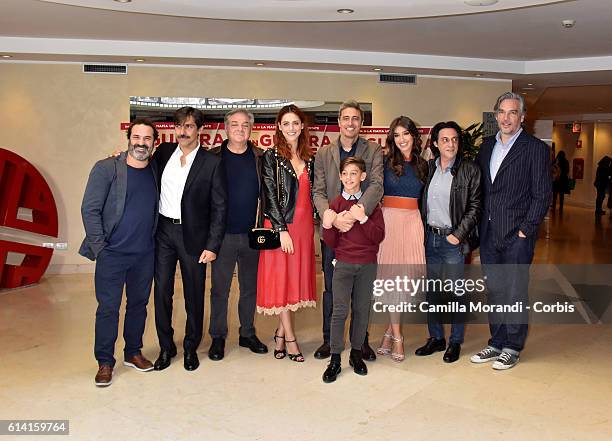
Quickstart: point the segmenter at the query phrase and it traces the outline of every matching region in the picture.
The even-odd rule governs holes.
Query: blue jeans
[[[457,245],[450,244],[445,236],[439,235],[427,230],[426,251],[427,270],[429,279],[452,280],[456,280],[462,278],[464,273],[464,256],[461,251],[461,244]],[[451,330],[450,343],[458,344],[462,344],[464,339],[465,323],[464,314],[458,313],[450,313]],[[428,326],[430,337],[440,340],[444,338],[444,328],[439,313],[428,313]],[[427,291],[427,301],[430,305],[446,303],[441,300],[443,293],[436,290]],[[462,303],[464,296],[458,296],[451,294],[452,298],[452,302]]]

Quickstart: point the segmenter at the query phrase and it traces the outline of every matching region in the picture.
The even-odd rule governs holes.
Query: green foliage
[[[478,152],[481,142],[482,144],[483,128],[483,123],[475,123],[463,130],[462,135],[463,156],[470,159],[474,160]]]

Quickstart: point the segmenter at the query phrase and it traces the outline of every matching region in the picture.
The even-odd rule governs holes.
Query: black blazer
[[[502,162],[494,182],[491,181],[490,161],[496,141],[495,137],[489,137],[484,140],[479,150],[477,161],[482,169],[483,209],[481,228],[481,240],[492,240],[498,249],[504,249],[514,241],[520,229],[527,237],[537,238],[538,227],[543,220],[551,201],[552,191],[551,158],[549,146],[523,130]],[[492,231],[486,231],[490,226]]]
[[[199,256],[205,249],[218,254],[225,231],[227,204],[226,177],[219,157],[207,151],[203,148],[199,148],[188,175],[181,200],[181,216],[184,246],[189,255]],[[161,178],[167,162],[177,147],[177,143],[162,143],[157,148],[152,160],[157,163],[158,175],[158,186],[161,192]]]

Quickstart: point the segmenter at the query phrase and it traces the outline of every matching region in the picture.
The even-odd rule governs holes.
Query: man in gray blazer
[[[346,101],[340,106],[338,120],[340,135],[337,141],[319,149],[315,158],[315,173],[313,189],[313,199],[316,210],[321,218],[329,207],[329,203],[341,193],[341,184],[339,176],[339,165],[344,158],[353,156],[362,158],[366,165],[366,179],[362,184],[363,194],[358,202],[364,206],[366,215],[370,215],[383,196],[383,162],[382,147],[378,144],[367,140],[359,136],[360,131],[363,120],[363,112],[359,104],[355,101]],[[330,357],[330,348],[329,343],[331,318],[333,307],[332,286],[334,251],[321,240],[322,260],[325,286],[323,296],[323,343],[314,353],[315,358],[322,359]],[[342,232],[348,232],[356,221],[349,212],[342,212],[337,215],[333,225]],[[367,333],[363,348],[363,359],[371,361],[376,359],[376,355],[368,343]]]
[[[95,380],[96,386],[109,386],[112,382],[112,376],[115,363],[114,348],[118,333],[119,312],[124,285],[126,290],[127,303],[124,322],[124,365],[143,372],[152,370],[154,365],[141,354],[142,342],[146,318],[146,309],[151,289],[154,265],[154,236],[157,224],[158,202],[158,192],[154,166],[149,160],[158,134],[153,124],[147,119],[136,119],[128,129],[128,151],[97,162],[91,171],[83,199],[81,210],[86,236],[78,253],[96,262],[95,277],[95,288],[98,307],[96,312],[94,353],[99,365]]]

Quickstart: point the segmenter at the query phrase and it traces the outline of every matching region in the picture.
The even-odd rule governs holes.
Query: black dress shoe
[[[253,352],[259,354],[264,354],[268,353],[268,349],[266,345],[261,342],[256,335],[249,337],[245,337],[239,336],[239,346],[249,348]]]
[[[440,339],[440,340],[432,338],[428,338],[428,339],[425,345],[419,348],[415,351],[415,355],[420,356],[427,356],[432,354],[435,352],[444,351],[446,348],[446,343],[445,339]]]
[[[443,361],[447,363],[452,363],[458,360],[460,354],[461,348],[460,344],[454,343],[450,343],[443,357]]]
[[[340,374],[341,370],[341,365],[340,363],[335,361],[331,361],[323,374],[322,378],[325,383],[329,383],[334,382],[337,378],[338,374]]]
[[[184,355],[184,368],[189,371],[193,371],[197,369],[199,366],[199,360],[196,352],[194,351],[192,352],[185,352]]]
[[[325,359],[331,356],[331,352],[329,344],[329,343],[324,341],[324,343],[315,351],[314,356],[317,359]]]
[[[375,361],[376,359],[376,355],[374,350],[370,347],[369,343],[366,338],[366,340],[363,345],[361,351],[363,360],[370,361]]]
[[[351,350],[349,360],[349,364],[353,369],[356,374],[364,376],[367,375],[368,371],[367,367],[363,359],[362,355],[362,351]]]
[[[209,359],[215,361],[219,361],[223,359],[224,355],[225,339],[221,338],[213,338],[211,345],[209,349],[208,354]]]
[[[163,370],[170,366],[171,360],[177,354],[176,349],[171,351],[162,349],[157,359],[154,364],[154,370],[159,371]]]

